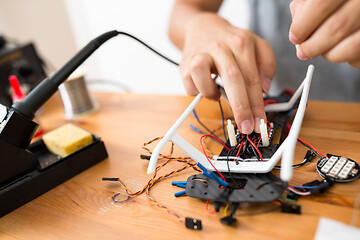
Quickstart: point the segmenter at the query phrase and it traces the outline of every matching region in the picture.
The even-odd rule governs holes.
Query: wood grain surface
[[[191,101],[192,97],[175,96],[141,95],[122,93],[94,93],[95,98],[100,106],[99,111],[76,122],[77,125],[99,136],[104,140],[109,156],[108,158],[32,201],[10,213],[0,219],[0,239],[224,239],[313,239],[320,217],[326,217],[349,224],[352,218],[355,198],[360,192],[360,180],[345,184],[337,184],[326,193],[303,197],[297,202],[302,208],[302,215],[285,214],[278,211],[260,215],[239,217],[236,226],[231,227],[221,224],[219,220],[224,215],[224,207],[217,214],[209,214],[205,209],[205,201],[188,197],[175,198],[173,194],[180,190],[170,184],[174,180],[184,180],[195,172],[189,169],[157,184],[151,189],[151,195],[158,201],[183,217],[202,219],[203,231],[196,231],[187,229],[167,213],[150,202],[144,193],[123,203],[114,203],[111,198],[116,193],[124,194],[124,189],[116,182],[102,182],[101,177],[119,177],[134,191],[143,187],[151,177],[146,174],[147,161],[139,158],[139,154],[145,154],[141,147],[146,142],[165,133],[176,120]],[[358,161],[360,160],[360,104],[309,101],[300,136],[323,152],[346,156]],[[63,125],[68,122],[64,117],[61,101],[57,95],[43,107],[39,120],[41,125],[48,131]],[[220,113],[217,103],[206,100],[202,100],[197,108],[198,114],[202,121],[212,129],[218,128],[221,124]],[[320,178],[315,169],[316,161],[295,170],[291,184],[300,184]],[[179,130],[180,134],[198,149],[200,136],[187,126],[191,123],[198,126],[196,121],[191,115]],[[271,204],[242,204],[236,213],[240,214],[270,209],[275,206]],[[307,149],[298,143],[295,155],[295,162],[301,162]],[[164,169],[163,173],[179,168],[181,164],[175,163]],[[215,152],[221,149],[209,140],[209,148]],[[224,104],[226,118],[231,117],[230,107]],[[187,156],[176,147],[174,156]],[[166,154],[169,150],[170,146],[163,149]]]

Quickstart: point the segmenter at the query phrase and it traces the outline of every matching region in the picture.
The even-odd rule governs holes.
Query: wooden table
[[[152,187],[151,195],[158,201],[182,216],[189,216],[202,220],[203,231],[196,231],[187,229],[168,214],[151,203],[144,194],[119,204],[114,203],[111,198],[116,193],[124,191],[117,182],[102,182],[101,177],[120,177],[130,189],[137,190],[147,183],[150,176],[146,175],[147,161],[139,159],[139,155],[145,153],[141,148],[143,143],[165,133],[191,101],[191,97],[126,94],[114,93],[96,93],[95,98],[101,107],[98,112],[78,122],[78,125],[101,137],[104,141],[110,158],[105,160],[5,216],[0,219],[0,239],[222,239],[309,239],[314,237],[320,217],[327,217],[349,224],[352,218],[354,202],[360,191],[360,180],[345,184],[337,184],[326,193],[303,197],[297,202],[302,208],[302,215],[285,214],[278,211],[261,215],[239,217],[236,227],[225,226],[218,221],[224,215],[224,207],[217,214],[209,214],[205,209],[205,201],[188,197],[175,198],[173,193],[180,190],[170,184],[174,180],[184,180],[195,172],[189,169]],[[300,135],[305,140],[317,147],[322,152],[348,156],[356,161],[360,160],[360,104],[310,101],[308,105]],[[48,131],[69,122],[64,118],[62,105],[57,95],[46,105],[40,119],[42,126]],[[220,112],[216,103],[203,99],[197,108],[198,114],[202,121],[211,128],[220,127]],[[320,178],[315,169],[315,162],[295,170],[291,184],[300,184]],[[198,125],[191,115],[178,132],[198,149],[200,135],[189,128],[188,123]],[[237,213],[270,209],[272,204],[257,205],[243,204]],[[295,162],[301,162],[306,151],[305,147],[298,145],[295,155]],[[182,165],[176,163],[163,171],[165,173]],[[176,149],[174,155],[186,156],[181,150]],[[226,117],[230,117],[229,107],[225,105]],[[209,142],[209,147],[214,149],[219,148]],[[164,152],[170,151],[165,147]]]

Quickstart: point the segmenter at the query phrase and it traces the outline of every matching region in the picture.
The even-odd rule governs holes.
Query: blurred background
[[[48,67],[48,73],[57,70],[88,42],[97,36],[109,30],[125,31],[136,36],[170,58],[180,63],[182,53],[170,42],[167,32],[169,21],[174,0],[158,0],[154,1],[144,0],[33,0],[0,0],[0,34],[9,42],[15,42],[19,44],[34,43],[38,54]],[[178,68],[157,56],[133,40],[123,36],[119,36],[109,41],[96,51],[83,65],[89,87],[105,91],[129,91],[137,93],[162,94],[169,94],[184,95],[185,91],[182,85]],[[220,10],[220,14],[235,25],[246,28],[248,27],[248,7],[247,0],[225,0]],[[0,79],[0,81],[8,81],[8,79]]]

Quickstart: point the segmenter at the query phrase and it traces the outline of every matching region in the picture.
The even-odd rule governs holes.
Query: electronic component
[[[150,159],[147,171],[148,174],[153,174],[155,170],[157,160],[162,149],[168,141],[170,141],[179,147],[190,157],[197,162],[202,164],[207,169],[211,171],[223,172],[250,173],[266,173],[271,171],[278,161],[282,158],[282,162],[281,179],[288,182],[292,176],[292,165],[295,146],[305,111],[312,78],[314,70],[314,65],[309,65],[305,78],[299,87],[291,97],[288,102],[276,103],[265,106],[265,113],[276,112],[278,116],[282,114],[287,119],[289,114],[296,105],[295,105],[299,98],[301,96],[297,112],[294,118],[293,125],[289,133],[288,137],[276,146],[269,159],[263,159],[257,146],[250,140],[253,149],[258,161],[244,161],[239,163],[239,161],[218,161],[214,159],[210,159],[180,136],[177,131],[181,125],[203,97],[199,93],[163,137],[156,147],[155,147]],[[264,149],[271,149],[270,144],[269,147],[265,147]],[[249,135],[246,136],[249,141]],[[227,156],[228,155],[222,155],[222,157]]]
[[[346,157],[339,156],[327,154],[327,156],[319,160],[317,164],[317,170],[322,178],[327,179],[336,182],[348,182],[353,181],[359,177],[360,173],[360,168],[358,164],[353,160]]]
[[[267,126],[264,121],[264,119],[261,119],[260,124],[260,132],[261,136],[262,146],[266,147],[269,146],[270,142],[269,143],[269,138]]]
[[[281,204],[281,212],[287,213],[300,214],[301,214],[301,207],[300,205],[292,204],[284,202],[280,202]]]
[[[43,62],[38,55],[34,46],[32,43],[27,44],[23,45],[12,43],[8,43],[3,45],[3,47],[0,46],[0,103],[5,105],[10,106],[12,102],[11,95],[10,86],[8,81],[8,77],[13,74],[18,75],[21,87],[27,92],[37,85],[40,81],[46,77],[43,67]]]
[[[188,217],[186,217],[185,222],[185,224],[186,228],[187,228],[195,230],[202,230],[202,225],[201,220],[196,219]]]
[[[220,221],[222,224],[230,226],[235,224],[237,222],[236,218],[235,218],[232,216],[228,216],[221,218]]]
[[[237,141],[236,140],[235,134],[234,125],[232,124],[230,119],[228,119],[227,122],[227,128],[228,134],[230,145],[231,147],[232,145],[232,147],[236,145]]]

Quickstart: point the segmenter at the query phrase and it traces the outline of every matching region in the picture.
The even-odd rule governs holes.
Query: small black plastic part
[[[299,195],[291,191],[289,191],[287,195],[287,198],[293,200],[297,200],[302,196],[300,195]]]
[[[316,192],[324,193],[326,191],[335,184],[331,181],[327,181],[325,180],[321,182],[317,187],[318,188],[313,189],[309,189],[309,191],[313,193]]]
[[[117,181],[120,179],[118,178],[112,178],[104,177],[103,176],[102,181]]]
[[[220,221],[222,224],[230,226],[235,224],[237,222],[236,218],[235,218],[232,216],[228,216],[221,218]]]
[[[214,202],[214,207],[216,212],[219,212],[220,208],[222,204],[221,202]]]
[[[151,156],[141,154],[140,157],[141,159],[150,160]]]
[[[285,213],[300,214],[301,214],[301,207],[300,205],[292,204],[284,202],[280,202],[281,204],[281,211]]]
[[[312,152],[311,150],[308,150],[305,155],[304,159],[305,159],[307,162],[310,156],[311,156]]]
[[[323,181],[315,180],[304,184],[302,185],[304,186],[317,186],[321,184],[322,182]]]
[[[201,220],[196,219],[194,218],[186,217],[185,222],[185,224],[186,228],[196,230],[202,230],[202,225]]]
[[[313,151],[312,154],[307,158],[307,162],[311,162],[316,156],[316,155]]]
[[[234,216],[236,212],[236,211],[239,206],[239,203],[237,202],[232,202],[231,205],[231,214],[229,215]]]
[[[12,109],[10,109],[2,123],[4,126],[0,133],[0,139],[1,139],[10,144],[20,148],[25,149],[29,144],[36,132],[39,126],[34,122],[32,120],[25,117]],[[3,152],[0,158],[4,158],[6,157]]]

